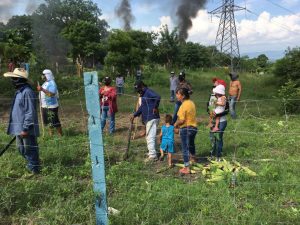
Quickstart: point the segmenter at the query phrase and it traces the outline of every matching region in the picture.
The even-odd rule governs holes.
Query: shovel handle
[[[2,151],[1,149],[0,156],[1,157],[10,146],[16,139],[16,136],[14,136],[11,140],[5,147]]]

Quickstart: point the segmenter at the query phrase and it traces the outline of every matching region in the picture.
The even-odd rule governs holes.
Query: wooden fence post
[[[108,225],[107,207],[106,190],[105,174],[104,153],[100,115],[100,106],[98,89],[98,79],[97,72],[85,72],[84,75],[85,95],[86,99],[86,105],[89,116],[88,121],[89,136],[91,155],[92,169],[92,173],[94,185],[94,189],[96,200],[96,225]]]

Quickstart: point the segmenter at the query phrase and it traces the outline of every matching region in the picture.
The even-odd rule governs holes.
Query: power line
[[[297,16],[300,16],[298,14],[287,8],[281,5],[270,0],[264,0],[267,1],[272,4],[284,10],[293,14]]]
[[[285,30],[293,33],[297,35],[300,35],[300,33],[293,30],[289,27],[280,23],[278,23],[274,21],[265,19],[266,18],[260,17],[266,21],[273,23],[273,24],[278,26]],[[246,11],[258,17],[260,16],[259,14],[252,11],[248,9],[246,9]]]

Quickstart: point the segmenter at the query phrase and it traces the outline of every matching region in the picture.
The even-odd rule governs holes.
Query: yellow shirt
[[[184,121],[184,124],[181,125],[180,128],[190,126],[197,127],[196,114],[196,108],[194,102],[190,100],[184,100],[182,104],[179,109],[178,113],[177,114],[179,120]]]

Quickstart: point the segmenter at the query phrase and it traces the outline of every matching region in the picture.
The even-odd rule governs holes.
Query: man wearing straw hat
[[[28,82],[28,74],[25,69],[21,68],[15,68],[13,72],[8,72],[4,74],[4,77],[8,77],[11,78],[11,81],[16,90],[11,109],[9,123],[7,131],[7,134],[16,136],[17,145],[20,153],[28,162],[27,167],[32,174],[38,174],[40,171],[39,148],[38,147],[37,138],[39,135],[39,129],[37,112],[36,107],[36,102],[37,98],[32,88]]]

